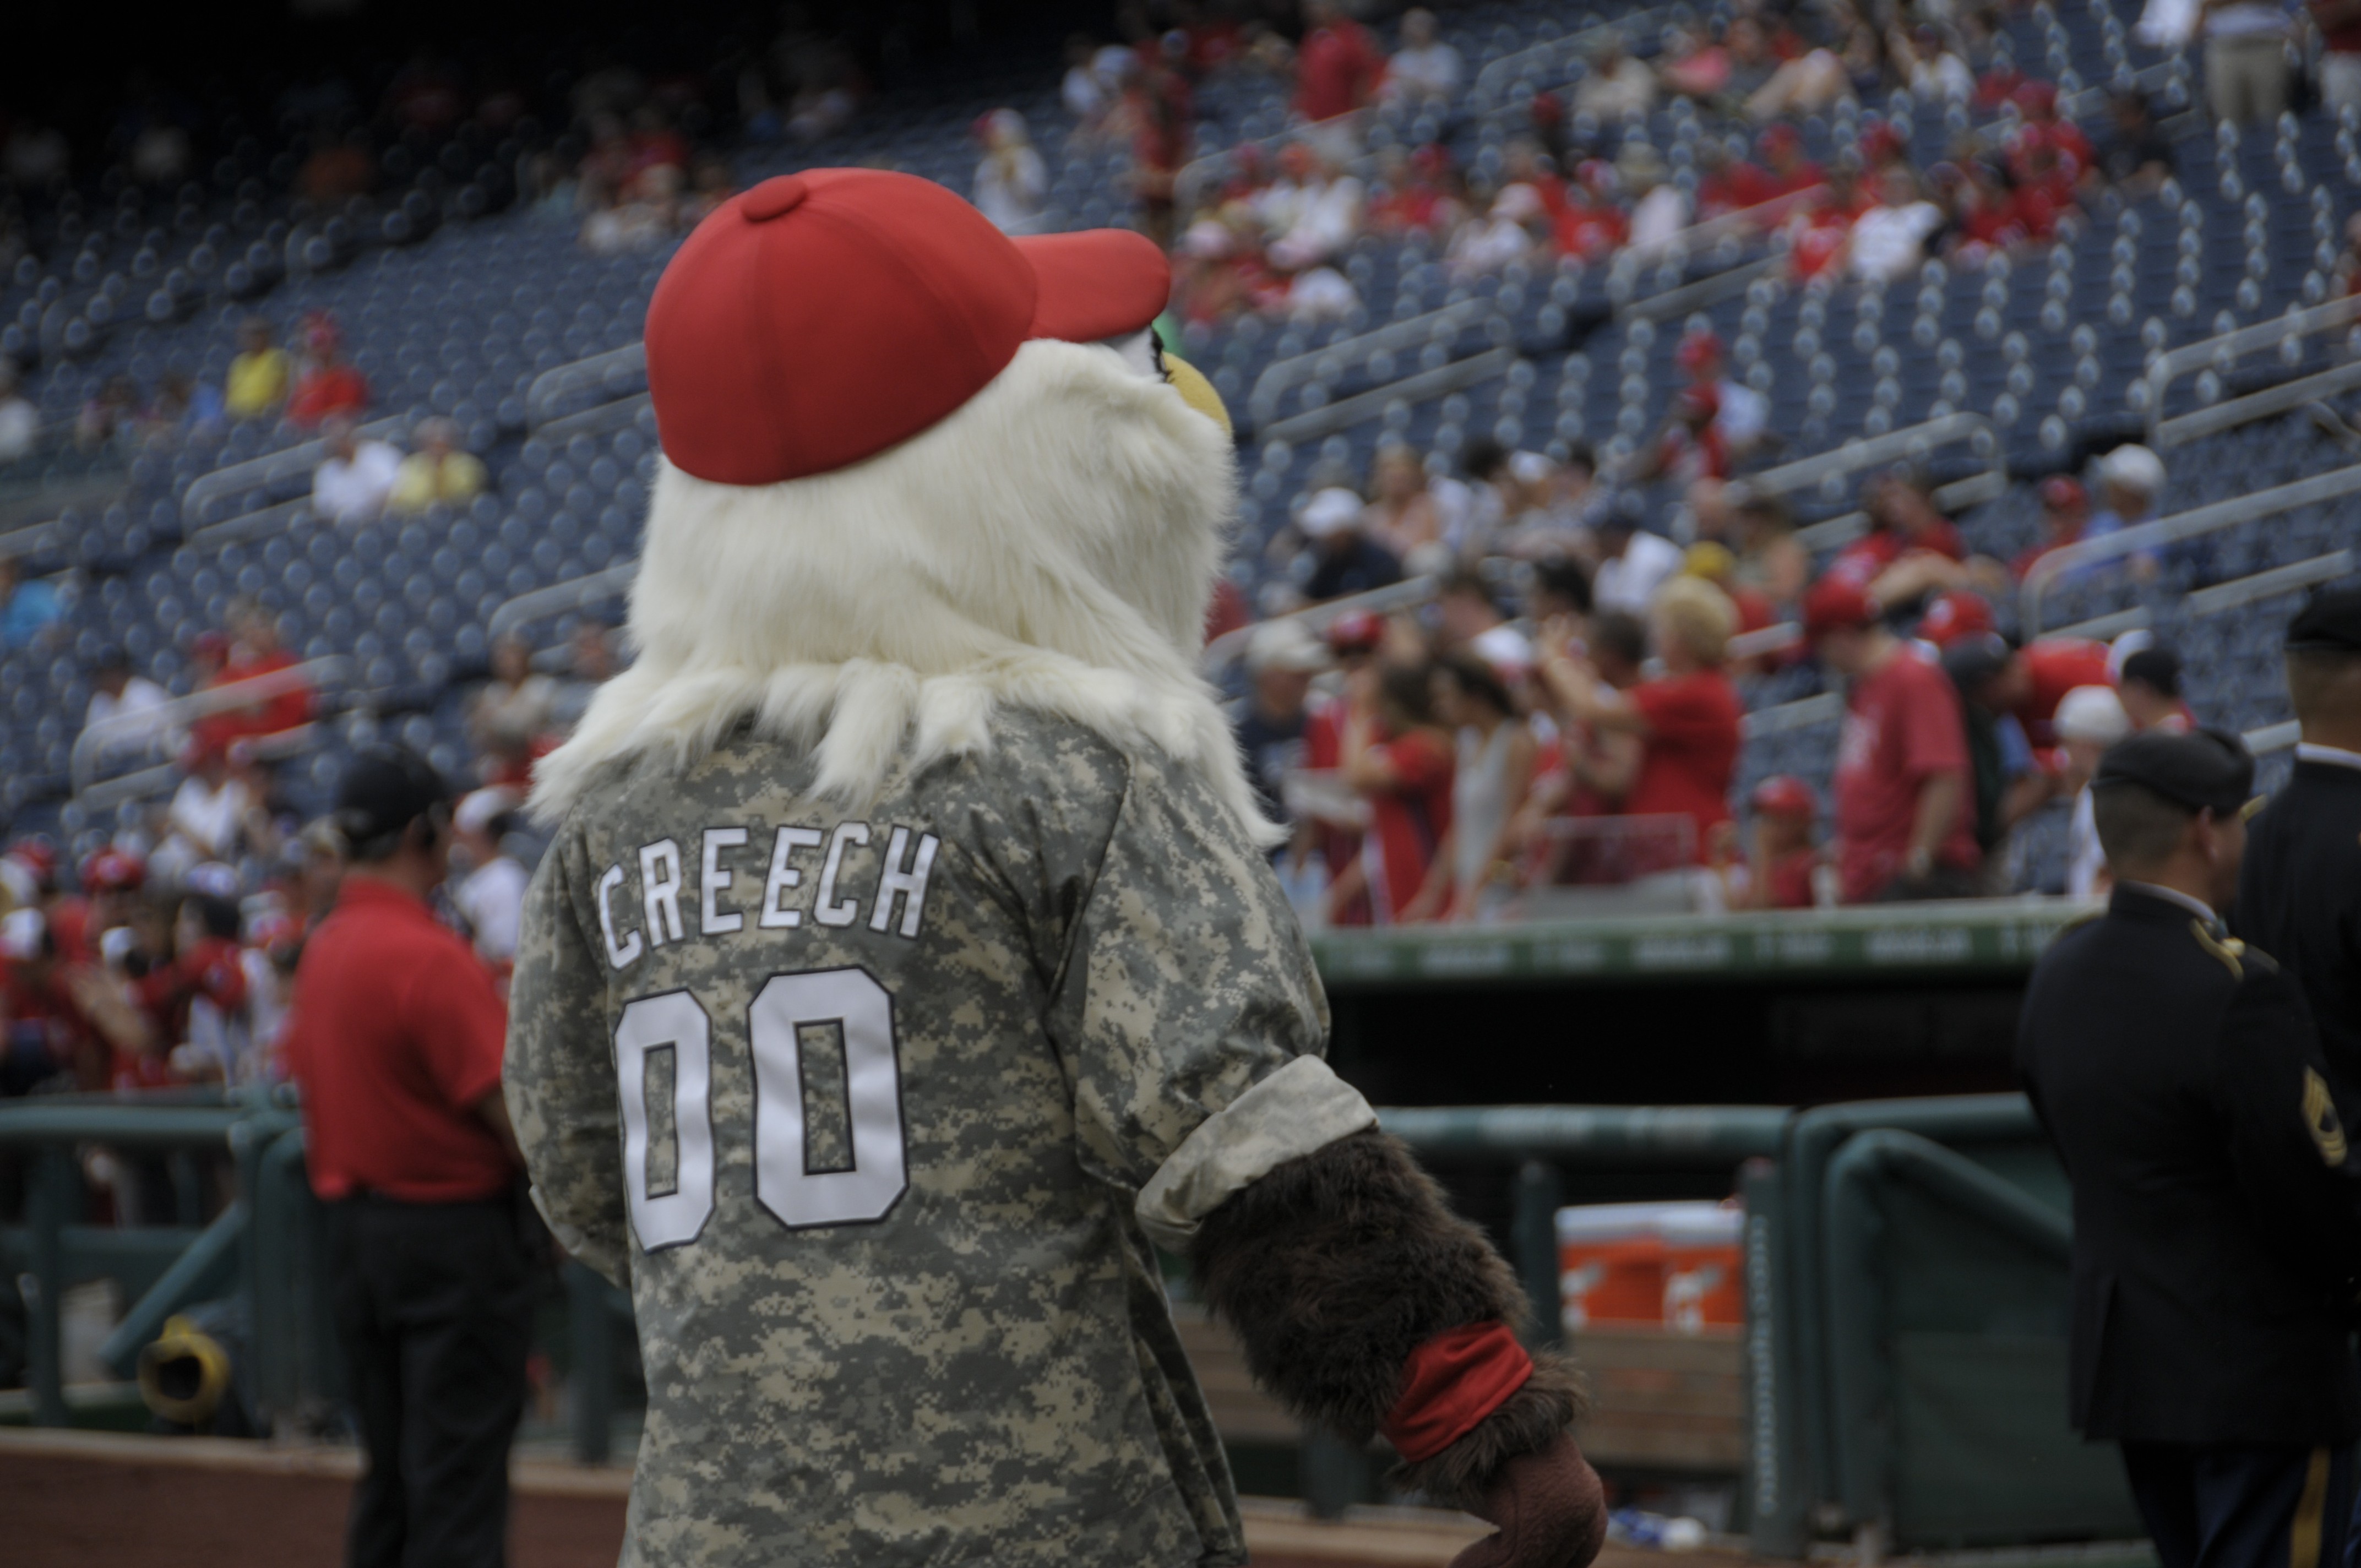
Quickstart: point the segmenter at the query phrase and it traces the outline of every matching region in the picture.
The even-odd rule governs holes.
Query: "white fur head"
[[[1148,747],[1200,772],[1257,835],[1268,839],[1223,714],[1196,670],[1203,610],[1235,505],[1235,470],[1226,433],[1108,346],[1029,342],[994,380],[944,421],[879,455],[834,473],[768,486],[731,487],[698,479],[664,463],[655,486],[627,629],[638,661],[598,694],[573,739],[540,763],[533,806],[544,821],[563,817],[610,766],[685,767],[750,716],[764,733],[818,751],[818,789],[848,805],[873,795],[911,736],[914,765],[990,746],[994,711],[1009,704],[1068,718],[1130,748]]]

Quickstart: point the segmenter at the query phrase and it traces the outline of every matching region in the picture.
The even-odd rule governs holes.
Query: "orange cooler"
[[[1708,1202],[1654,1202],[1575,1206],[1557,1212],[1563,1326],[1571,1333],[1593,1327],[1648,1327],[1691,1333],[1743,1323],[1743,1298],[1740,1234],[1742,1216],[1736,1207]]]

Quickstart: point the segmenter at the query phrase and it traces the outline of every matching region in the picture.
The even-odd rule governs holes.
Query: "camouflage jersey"
[[[1060,720],[1005,711],[992,753],[896,771],[858,816],[809,796],[811,756],[741,729],[682,775],[643,770],[590,795],[566,823],[533,883],[511,996],[506,1092],[543,1211],[570,1250],[632,1290],[651,1402],[631,1499],[625,1564],[1170,1564],[1243,1563],[1245,1551],[1224,1457],[1170,1322],[1149,1237],[1182,1245],[1198,1218],[1272,1166],[1372,1123],[1367,1106],[1321,1062],[1326,1006],[1301,935],[1263,857],[1197,775]]]

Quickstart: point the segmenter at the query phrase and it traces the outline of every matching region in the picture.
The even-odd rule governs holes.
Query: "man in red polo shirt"
[[[1334,0],[1310,0],[1303,8],[1307,30],[1298,51],[1296,108],[1305,120],[1318,124],[1359,109],[1370,103],[1384,72],[1384,61],[1366,30]]]
[[[354,1498],[346,1560],[355,1568],[500,1564],[505,1559],[508,1454],[523,1403],[528,1340],[544,1239],[519,1197],[521,1163],[500,1091],[507,1016],[489,973],[461,938],[437,922],[425,900],[443,880],[453,837],[447,789],[423,759],[389,746],[356,757],[340,784],[335,821],[352,849],[336,905],[303,948],[284,1047],[302,1094],[312,1187],[330,1207],[333,1305],[368,1463]]]
[[[1964,728],[1957,693],[1940,668],[1919,656],[1887,630],[1864,588],[1840,578],[1828,577],[1806,595],[1805,634],[1823,666],[1848,681],[1847,709],[1833,780],[1839,867],[1845,903],[1969,895],[1981,858],[1974,836],[1974,809]]]

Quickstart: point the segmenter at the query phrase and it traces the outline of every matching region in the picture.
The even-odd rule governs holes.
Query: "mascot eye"
[[[1128,336],[1102,340],[1102,345],[1116,351],[1131,367],[1143,376],[1168,382],[1170,377],[1164,361],[1164,350],[1159,336],[1152,325]]]

